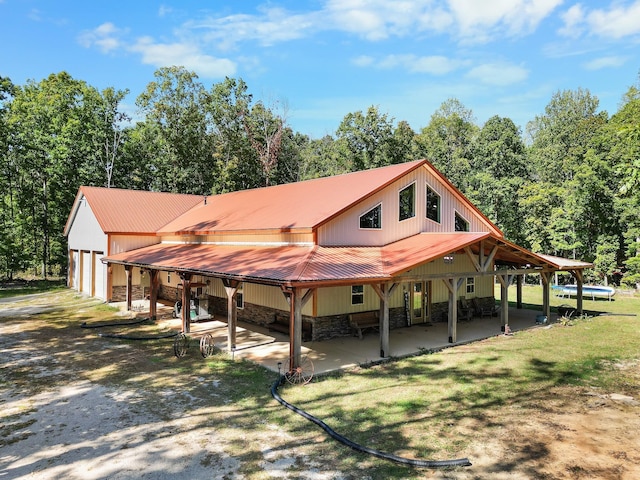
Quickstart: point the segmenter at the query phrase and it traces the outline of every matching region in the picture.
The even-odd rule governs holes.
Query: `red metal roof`
[[[163,226],[199,203],[203,203],[203,197],[196,195],[178,194],[109,188],[82,186],[79,190],[65,229],[67,235],[80,201],[84,197],[91,208],[104,233],[155,233]]]
[[[481,240],[490,237],[491,233],[479,232],[451,232],[447,233],[421,233],[390,244],[382,248],[386,271],[391,275],[397,275],[412,269],[421,264],[457,251]]]
[[[191,244],[159,244],[107,257],[105,261],[113,263],[121,263],[172,271],[188,271],[205,275],[252,280],[259,283],[288,284],[312,282],[325,284],[351,282],[367,282],[388,280],[418,266],[457,251],[486,239],[502,241],[491,233],[454,232],[450,233],[422,233],[382,247],[261,246],[246,246]],[[535,254],[529,252],[524,260],[528,262],[538,258]]]
[[[208,197],[206,205],[201,204],[163,227],[159,233],[202,234],[224,231],[257,230],[273,230],[284,231],[313,229],[337,216],[357,202],[375,193],[409,172],[428,163],[425,159],[375,169],[287,184],[255,189],[239,191]]]

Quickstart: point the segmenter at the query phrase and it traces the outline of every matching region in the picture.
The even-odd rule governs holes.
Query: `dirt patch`
[[[0,478],[76,479],[181,478],[259,479],[278,478],[327,479],[375,478],[520,479],[640,479],[640,362],[615,363],[614,367],[634,381],[625,392],[602,392],[591,388],[561,387],[531,401],[502,406],[499,411],[487,412],[483,424],[496,426],[489,430],[476,430],[473,424],[452,426],[452,434],[475,437],[465,455],[473,462],[473,467],[445,471],[401,470],[376,474],[366,458],[332,442],[320,430],[277,406],[268,394],[269,374],[240,368],[233,380],[217,376],[215,369],[196,358],[177,360],[171,356],[171,343],[145,345],[144,350],[135,343],[99,340],[94,332],[79,328],[82,321],[100,321],[93,309],[89,319],[85,311],[96,302],[66,291],[6,300],[0,303]],[[243,396],[243,376],[264,375],[264,389]],[[69,318],[70,304],[75,314]]]

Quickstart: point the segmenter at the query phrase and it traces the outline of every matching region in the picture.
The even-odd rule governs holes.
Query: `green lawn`
[[[585,300],[585,309],[613,314],[579,319],[569,327],[559,323],[424,355],[316,379],[306,386],[280,388],[282,397],[326,422],[332,429],[354,441],[379,450],[411,458],[440,460],[470,456],[473,446],[507,432],[524,419],[543,414],[565,400],[568,406],[579,392],[620,393],[640,398],[640,376],[637,369],[640,351],[640,298],[616,296],[614,302]],[[181,360],[173,357],[171,340],[136,343],[98,338],[95,331],[79,328],[80,322],[101,322],[115,317],[113,310],[100,305],[73,306],[73,302],[85,302],[73,292],[57,290],[51,293],[55,310],[25,318],[3,319],[21,329],[15,345],[36,346],[48,355],[37,356],[38,361],[56,363],[49,376],[40,375],[35,363],[4,370],[0,388],[20,388],[23,393],[35,393],[79,379],[144,392],[144,405],[169,419],[175,416],[173,409],[184,408],[184,413],[203,425],[213,425],[224,442],[223,449],[242,463],[241,472],[249,479],[269,478],[261,467],[265,442],[273,449],[292,449],[309,460],[334,470],[353,474],[343,478],[426,478],[427,473],[361,454],[328,438],[318,426],[277,404],[269,392],[276,375],[250,362],[233,360],[223,353],[203,360],[196,348]],[[524,287],[524,303],[539,305],[542,301],[540,287]],[[192,400],[181,408],[168,401],[166,391],[182,392]],[[158,333],[159,326],[147,322],[133,329],[140,334]],[[576,301],[552,297],[554,307]],[[294,479],[296,471],[304,472],[306,465],[290,467]],[[190,410],[197,405],[206,405],[194,416]],[[126,343],[134,348],[118,348]],[[515,299],[515,288],[509,297]],[[633,363],[635,368],[622,368]]]

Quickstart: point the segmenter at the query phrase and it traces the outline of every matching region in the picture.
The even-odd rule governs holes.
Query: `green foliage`
[[[475,125],[472,111],[467,109],[456,99],[447,99],[432,116],[429,123],[416,138],[418,154],[428,159],[456,186],[465,192],[470,174],[473,155],[473,143],[479,128]]]
[[[637,284],[640,231],[640,84],[630,87],[613,117],[598,111],[598,99],[585,89],[555,93],[543,112],[527,125],[528,146],[512,119],[494,116],[479,128],[471,111],[455,98],[446,99],[431,116],[428,125],[416,133],[406,121],[396,121],[377,107],[346,114],[335,133],[314,140],[287,126],[285,104],[255,101],[243,79],[227,78],[207,90],[194,73],[177,66],[161,68],[137,99],[141,119],[132,126],[121,105],[128,92],[107,88],[101,92],[64,72],[17,87],[7,78],[0,77],[0,273],[7,278],[24,269],[42,276],[66,271],[67,256],[63,228],[78,187],[82,184],[199,194],[220,193],[308,179],[427,158],[504,232],[506,238],[535,251],[593,261],[600,280],[617,278],[611,274],[622,266],[626,283]]]

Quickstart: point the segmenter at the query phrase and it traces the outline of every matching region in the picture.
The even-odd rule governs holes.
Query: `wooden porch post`
[[[155,321],[157,318],[157,303],[159,292],[159,270],[149,270],[150,278],[150,308],[149,312],[151,321]]]
[[[453,277],[449,279],[443,279],[443,281],[449,291],[448,304],[448,333],[449,337],[448,339],[449,343],[453,343],[457,342],[457,292],[465,279]]]
[[[191,305],[190,291],[192,274],[184,272],[179,274],[183,284],[182,299],[181,298],[182,304],[181,316],[182,322],[182,333],[190,333],[190,303]]]
[[[506,274],[502,274],[500,275],[496,275],[501,285],[501,331],[504,332],[506,331],[508,324],[509,309],[508,296],[508,288],[512,280],[513,276]]]
[[[315,291],[315,289],[308,289],[302,296],[302,289],[298,287],[283,288],[283,292],[286,297],[290,307],[290,318],[289,333],[290,343],[289,347],[290,368],[297,368],[301,363],[302,333],[302,310]]]
[[[578,315],[582,315],[583,311],[583,270],[574,270],[570,273],[575,277],[576,281],[577,290],[576,294],[577,298],[577,307],[576,307]]]
[[[125,265],[126,283],[126,310],[131,312],[132,302],[132,265]]]
[[[237,291],[240,285],[240,282],[236,280],[223,279],[223,283],[227,296],[227,325],[228,329],[227,336],[227,351],[230,353],[235,350],[236,346],[237,324]]]
[[[541,272],[540,274],[541,276],[543,292],[543,306],[542,304],[543,311],[543,315],[547,317],[547,321],[550,321],[550,286],[551,282],[552,272]]]
[[[524,276],[522,275],[517,275],[516,280],[517,293],[516,304],[516,308],[518,309],[522,309],[522,286],[524,278]]]
[[[380,299],[379,317],[380,327],[380,358],[387,358],[390,354],[390,332],[389,309],[389,301],[392,293],[399,284],[397,283],[383,283],[378,285],[376,284],[372,285],[372,287]]]

